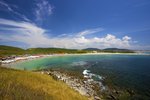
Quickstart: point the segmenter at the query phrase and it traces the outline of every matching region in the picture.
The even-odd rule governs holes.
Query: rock
[[[133,96],[135,94],[133,90],[131,90],[127,89],[127,92],[131,95],[129,96]]]
[[[101,84],[103,86],[101,83],[99,87],[96,86],[99,85],[99,82],[97,82],[90,78],[83,79],[80,77],[75,76],[74,74],[72,75],[73,74],[68,74],[66,71],[65,73],[58,71],[47,71],[44,73],[48,73],[46,74],[53,76],[54,79],[58,80],[62,80],[64,82],[70,87],[77,91],[81,94],[90,97],[88,98],[93,97],[94,97],[94,100],[101,100],[100,96],[99,98],[96,91],[95,89],[94,91],[95,86],[97,88],[100,88]]]
[[[94,96],[94,100],[101,100],[101,98],[97,96]]]
[[[83,95],[89,96],[87,89],[83,88],[85,87],[80,87],[79,90],[79,92]]]
[[[113,100],[117,100],[115,96],[111,94],[108,96],[108,99]]]

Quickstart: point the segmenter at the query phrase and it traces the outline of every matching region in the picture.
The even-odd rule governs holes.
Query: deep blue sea
[[[46,58],[42,58],[33,60],[25,61],[16,63],[11,65],[13,68],[20,69],[33,70],[49,68],[57,69],[61,69],[77,71],[81,73],[86,69],[91,71],[92,73],[100,75],[104,77],[110,81],[114,86],[117,86],[121,88],[131,89],[135,91],[141,95],[141,96],[145,96],[148,98],[150,98],[150,56],[148,55],[134,55],[116,54],[107,54],[103,55],[77,55],[59,56],[55,56]]]

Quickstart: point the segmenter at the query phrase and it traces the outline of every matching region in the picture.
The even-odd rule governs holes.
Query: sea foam
[[[84,70],[83,70],[82,74],[85,76],[83,77],[87,79],[88,80],[84,82],[88,83],[86,82],[91,82],[98,83],[100,87],[101,92],[102,91],[107,89],[106,88],[103,84],[102,82],[104,78],[104,77],[101,76],[96,74],[91,73],[91,71],[86,69]],[[95,80],[94,77],[98,79]]]

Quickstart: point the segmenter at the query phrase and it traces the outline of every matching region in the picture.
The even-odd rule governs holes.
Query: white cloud
[[[26,16],[14,10],[13,8],[18,8],[18,6],[10,4],[5,3],[7,2],[1,1],[0,2],[0,6],[4,7],[0,9],[3,10],[5,10],[12,13],[16,15],[22,19],[26,21],[30,21]]]
[[[94,29],[90,29],[82,31],[76,34],[79,36],[83,36],[95,33],[105,30],[102,28],[96,28]]]
[[[20,43],[24,43],[28,45],[30,47],[50,47],[69,48],[75,48],[80,49],[89,47],[104,48],[112,47],[125,48],[131,48],[131,44],[130,44],[132,41],[131,37],[127,36],[121,37],[123,38],[118,38],[114,35],[110,34],[105,35],[107,36],[99,37],[94,37],[88,38],[83,35],[88,35],[87,33],[91,34],[97,32],[98,32],[98,30],[92,29],[87,31],[87,30],[80,32],[76,33],[76,35],[72,35],[62,34],[62,36],[59,35],[58,37],[48,37],[48,34],[46,34],[46,30],[42,28],[39,27],[33,23],[21,21],[21,22],[10,20],[4,19],[0,19],[0,25],[4,27],[1,27],[0,30],[4,30],[0,32],[0,41],[15,41]],[[13,33],[9,36],[5,35],[8,33]],[[82,35],[79,35],[79,33],[82,33]],[[4,31],[5,31],[5,33],[1,33]],[[74,32],[73,34],[75,34]]]
[[[0,1],[0,5],[6,8],[7,10],[12,11],[14,10],[8,5],[8,4],[3,1]]]
[[[122,39],[126,41],[131,40],[131,37],[126,36],[125,35]]]
[[[38,0],[36,3],[36,7],[35,12],[36,20],[38,21],[42,21],[46,15],[47,16],[48,16],[52,14],[52,10],[53,8],[49,3],[47,0]]]
[[[1,30],[5,30],[5,33],[0,33],[1,34],[3,34],[3,36],[1,36],[1,40],[5,41],[3,40],[5,39],[7,41],[14,41],[24,43],[30,46],[31,47],[33,47],[45,45],[45,41],[46,42],[48,41],[48,37],[47,39],[46,34],[44,34],[46,30],[43,29],[39,27],[32,23],[21,21],[23,22],[11,21],[13,20],[0,19],[0,25],[7,25],[3,28],[1,28]],[[5,34],[9,34],[7,33],[13,33],[9,36],[4,36]]]
[[[87,47],[105,48],[111,47],[126,48],[130,48],[130,41],[121,39],[116,37],[117,36],[115,36],[111,34],[107,34],[106,36],[102,37],[87,38],[83,37],[83,36],[79,38],[76,39],[76,42],[83,45],[83,47],[89,46]]]

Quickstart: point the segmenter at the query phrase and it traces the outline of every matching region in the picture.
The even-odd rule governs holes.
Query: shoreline
[[[85,96],[89,98],[90,100],[90,98],[94,98],[94,100],[104,100],[101,98],[103,98],[102,94],[101,96],[102,92],[108,91],[105,86],[103,85],[102,81],[104,80],[102,79],[101,79],[98,81],[93,80],[92,77],[90,77],[91,76],[89,75],[93,73],[91,73],[90,72],[88,76],[89,76],[89,77],[85,77],[84,78],[85,74],[85,73],[83,72],[87,70],[84,70],[80,77],[79,75],[78,75],[72,72],[57,70],[44,70],[40,71],[36,71],[39,72],[42,74],[46,74],[53,77],[53,79],[60,81],[62,81],[71,88],[76,91],[80,93],[80,94]],[[105,89],[103,88],[104,87],[105,87]],[[86,74],[87,76],[87,73]]]
[[[104,84],[107,77],[105,77],[92,73],[88,70],[82,70],[84,71],[80,74],[70,71],[62,70],[45,69],[45,70],[34,71],[43,74],[49,75],[50,76],[57,81],[61,81],[65,83],[67,85],[74,90],[87,97],[91,100],[91,98],[93,98],[92,100],[119,100],[119,98],[124,96],[131,97],[134,93],[134,91],[132,90],[128,90],[128,91],[124,89],[111,86]],[[99,80],[95,80],[94,81],[93,76],[95,76],[99,77]],[[87,76],[89,77],[84,77]]]
[[[102,95],[106,96],[106,97],[111,99],[116,98],[118,98],[123,95],[131,95],[135,92],[133,91],[132,90],[128,92],[127,90],[118,89],[114,88],[112,88],[106,84],[103,85],[103,80],[100,80],[100,82],[96,82],[92,80],[93,79],[88,77],[94,74],[92,72],[91,74],[88,70],[84,70],[81,74],[83,76],[83,80],[81,77],[75,76],[71,76],[71,75],[66,73],[65,71],[63,72],[58,70],[54,72],[53,72],[49,70],[48,72],[48,69],[43,69],[42,71],[41,69],[41,74],[47,74],[54,77],[59,80],[65,82],[70,87],[75,90],[79,92],[80,94],[95,98],[98,98],[95,100],[101,100]],[[32,56],[26,57],[26,59],[17,60],[16,62],[12,62],[10,63],[15,63],[23,61],[33,60],[34,59],[38,59],[57,56],[64,56],[81,55],[113,55],[111,54],[116,55],[140,55],[142,54],[134,53],[135,54],[131,53],[126,54],[122,53],[88,53],[84,54],[62,54],[46,55]],[[101,90],[103,87],[104,86],[105,86],[104,89],[106,88],[106,90],[104,90],[104,92],[97,93],[97,90]],[[107,80],[107,77],[103,77],[106,78]],[[10,64],[9,62],[8,64]],[[98,76],[100,77],[102,76]],[[103,78],[99,78],[101,79]],[[36,73],[36,70],[35,71]],[[90,75],[87,75],[88,74]],[[104,80],[105,82],[105,79]]]
[[[0,62],[3,66],[3,64],[8,64],[17,62],[22,61],[31,60],[41,58],[43,58],[55,56],[65,56],[80,55],[143,55],[147,56],[145,55],[149,56],[150,54],[138,53],[87,53],[79,54],[75,53],[77,54],[51,54],[43,55],[45,54],[41,55],[36,55],[26,56],[16,57],[12,59],[1,60]]]

